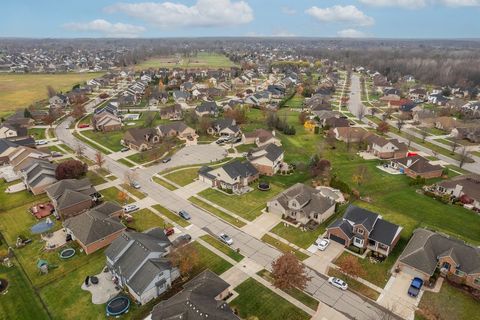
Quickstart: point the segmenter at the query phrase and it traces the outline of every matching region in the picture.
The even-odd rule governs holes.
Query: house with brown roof
[[[337,140],[345,142],[360,142],[367,138],[370,135],[372,135],[372,133],[362,128],[356,127],[336,127],[338,128],[330,129],[330,134],[332,134]]]
[[[459,139],[464,139],[469,141],[473,143],[480,143],[480,126],[476,125],[478,126],[464,127],[459,127],[452,129],[451,133],[451,137],[452,136]]]
[[[56,211],[56,215],[60,216],[64,219],[77,215],[86,210],[91,208],[95,199],[96,190],[87,177],[83,179],[69,179],[61,180],[49,186],[45,190],[53,205]]]
[[[433,275],[438,269],[441,275],[447,276],[454,281],[479,290],[480,288],[480,248],[468,244],[461,240],[449,236],[425,229],[415,229],[412,237],[397,261],[397,266],[404,272],[413,276],[422,278],[424,281],[428,281]]]
[[[430,164],[429,160],[423,157],[418,155],[397,159],[395,159],[390,162],[390,167],[398,170],[403,173],[412,178],[421,177],[427,179],[442,177],[443,167],[439,165],[434,165]]]
[[[396,139],[386,139],[382,137],[375,134],[373,134],[366,137],[365,140],[367,143],[367,151],[371,153],[381,159],[393,159],[402,158],[406,156],[408,152],[408,146],[404,143],[401,142]]]
[[[306,224],[313,220],[316,223],[322,223],[334,214],[335,210],[335,200],[322,194],[322,192],[311,187],[301,183],[297,183],[281,193],[267,203],[267,211],[282,217],[287,217],[296,221],[302,224]]]
[[[454,118],[446,116],[442,116],[444,117],[439,117],[435,118],[434,122],[434,126],[438,129],[450,132],[450,131],[458,126],[458,121]]]
[[[174,105],[161,108],[160,113],[161,119],[176,120],[181,120],[182,118],[182,109],[180,104],[174,104]]]
[[[184,123],[185,122],[174,122],[166,124],[160,125],[157,128],[158,135],[163,138],[164,137],[178,137],[183,138],[192,137],[196,135],[195,130]]]
[[[105,111],[99,113],[94,115],[92,119],[92,124],[95,130],[105,132],[116,131],[121,129],[122,123],[121,119],[117,116],[109,112]]]
[[[270,131],[263,129],[256,129],[255,131],[247,133],[243,133],[242,140],[244,144],[256,144],[258,148],[259,147],[272,143],[276,144],[277,145],[281,145],[281,140],[276,137],[275,130]]]
[[[71,235],[73,240],[77,241],[86,254],[90,254],[111,244],[114,240],[118,238],[126,228],[121,222],[119,217],[123,214],[123,208],[118,204],[111,202],[105,202],[100,205],[73,217],[68,218],[63,224],[67,233]]]
[[[480,175],[473,174],[469,175],[463,175],[457,176],[451,179],[442,181],[434,185],[435,191],[443,195],[448,195],[462,200],[462,203],[469,204],[475,208],[480,210]]]
[[[327,227],[327,235],[326,237],[347,247],[352,245],[361,249],[368,249],[387,257],[392,251],[400,238],[402,227],[384,220],[381,215],[350,204],[342,218],[338,219]]]
[[[149,150],[155,145],[161,142],[161,138],[156,129],[152,128],[133,128],[126,131],[121,142],[125,146],[133,150],[142,151]]]
[[[9,154],[9,164],[13,167],[13,171],[17,173],[31,165],[41,159],[47,159],[50,155],[37,149],[22,146],[19,147],[13,152]]]

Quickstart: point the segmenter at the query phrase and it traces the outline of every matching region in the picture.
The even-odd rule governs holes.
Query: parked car
[[[415,277],[412,281],[408,290],[408,295],[412,297],[417,297],[423,285],[423,281],[421,278]]]
[[[173,227],[168,227],[164,229],[164,232],[166,236],[169,236],[174,234],[175,232],[175,231]]]
[[[77,126],[80,128],[87,128],[91,125],[87,124],[81,124]]]
[[[170,157],[169,157],[162,160],[163,163],[167,163],[172,160],[171,159]]]
[[[191,218],[191,216],[184,210],[180,210],[178,214],[179,214],[179,216],[186,220],[190,220]]]
[[[315,243],[320,251],[324,251],[328,246],[330,244],[330,240],[328,239],[322,238],[318,238]]]
[[[64,155],[61,153],[56,151],[52,151],[51,154],[52,157],[61,157]]]
[[[36,142],[35,140],[35,145],[44,145],[48,143],[47,141],[43,140],[37,140]]]
[[[172,245],[175,247],[183,246],[184,245],[190,242],[192,238],[191,237],[189,234],[179,235],[175,240],[172,241]]]
[[[231,245],[233,244],[233,239],[231,237],[224,233],[221,233],[220,235],[219,233],[219,237],[220,241],[221,241],[230,246]]]
[[[120,151],[122,152],[126,152],[130,150],[131,149],[127,147],[123,147]]]
[[[124,208],[124,212],[127,213],[133,212],[139,209],[139,207],[138,206],[134,204],[129,204],[131,205],[126,205]]]
[[[334,286],[344,291],[348,289],[348,284],[342,280],[338,278],[334,277],[329,277],[327,282]]]
[[[131,182],[131,186],[136,189],[140,189],[141,188],[140,184],[136,181],[132,181],[134,182]]]

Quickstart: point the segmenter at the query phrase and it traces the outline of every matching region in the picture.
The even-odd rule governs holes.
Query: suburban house
[[[327,128],[333,128],[350,127],[350,122],[347,118],[341,117],[333,116],[329,118],[325,118],[322,122],[322,127]]]
[[[160,143],[161,141],[160,137],[157,130],[153,128],[133,128],[126,131],[121,142],[125,146],[133,150],[142,151],[148,150],[152,148],[156,144]]]
[[[442,181],[435,184],[435,191],[443,195],[449,195],[458,199],[464,203],[472,206],[472,207],[480,210],[480,175],[471,174],[469,175],[463,175],[457,176],[451,179]]]
[[[320,191],[301,183],[297,183],[278,195],[273,199],[267,203],[267,211],[283,217],[295,220],[302,224],[306,224],[312,221],[319,223],[323,222],[334,214],[336,202],[331,198],[324,196]]]
[[[212,101],[205,101],[198,105],[195,109],[195,113],[200,117],[206,116],[217,117],[218,115],[219,110],[217,105],[216,102]]]
[[[254,167],[258,170],[261,175],[266,175],[271,176],[277,173],[280,169],[284,163],[283,161],[284,157],[284,152],[283,148],[272,143],[267,145],[250,150],[247,155],[247,158]]]
[[[161,108],[160,113],[161,119],[176,120],[181,120],[182,118],[182,110],[181,105],[177,104],[174,104],[174,105]]]
[[[181,91],[177,90],[173,92],[173,97],[175,102],[178,103],[184,103],[188,101],[191,97],[190,93],[183,91]]]
[[[183,290],[167,300],[162,301],[153,308],[151,319],[156,320],[191,319],[192,320],[212,319],[221,320],[239,320],[240,318],[234,314],[232,310],[225,301],[231,294],[229,290],[230,285],[214,273],[207,269],[188,282],[183,286]]]
[[[116,239],[111,244],[105,251],[107,267],[115,279],[116,283],[121,287],[128,289],[128,292],[136,299],[138,303],[144,304],[157,297],[169,289],[173,281],[177,279],[180,275],[179,270],[171,265],[168,258],[164,257],[168,254],[171,243],[165,234],[164,230],[160,228],[154,228],[142,233],[130,231],[125,231]]]
[[[68,218],[76,215],[88,209],[90,209],[94,201],[96,190],[87,177],[83,179],[69,179],[61,180],[49,186],[45,190],[53,205],[56,211],[56,215],[61,216],[64,220]]]
[[[421,177],[427,179],[441,177],[443,172],[443,167],[439,165],[434,165],[430,164],[429,160],[423,157],[418,155],[408,156],[403,158],[395,159],[390,162],[390,167],[398,170],[403,173],[412,178]]]
[[[458,139],[464,139],[469,141],[473,143],[480,143],[480,127],[478,126],[473,126],[471,127],[459,127],[452,129],[451,133],[451,137],[452,136]]]
[[[408,96],[411,99],[415,101],[420,101],[422,102],[426,100],[427,98],[427,92],[425,89],[421,88],[414,88],[409,91]]]
[[[366,137],[367,147],[367,151],[370,152],[377,157],[381,159],[394,159],[403,158],[407,155],[408,151],[408,146],[404,143],[400,142],[396,139],[386,139],[382,137],[375,134],[373,134]]]
[[[230,137],[236,137],[240,135],[241,135],[241,131],[240,127],[236,125],[236,121],[233,119],[227,118],[222,119],[214,120],[211,127],[207,129],[207,133],[212,135]]]
[[[44,193],[46,188],[53,184],[57,182],[55,171],[56,171],[57,164],[51,163],[47,161],[43,160],[38,160],[29,166],[23,169],[20,173],[22,177],[22,180],[27,190],[29,190],[32,194],[37,195]]]
[[[118,116],[119,114],[118,105],[120,104],[117,102],[108,102],[108,103],[95,109],[94,111],[94,115],[100,114],[106,112],[112,114],[110,115]]]
[[[347,247],[352,245],[362,249],[368,249],[384,256],[388,256],[395,246],[400,238],[402,227],[389,222],[382,219],[380,215],[356,206],[350,205],[347,209],[343,217],[335,221],[327,227],[327,238],[337,242]]]
[[[151,106],[155,107],[159,105],[160,103],[165,104],[168,102],[168,92],[164,91],[154,91],[151,95],[149,100],[148,105]]]
[[[237,160],[236,161],[230,162],[218,168],[213,168],[206,166],[202,167],[199,171],[199,180],[206,183],[212,187],[216,187],[222,189],[229,190],[236,193],[240,193],[245,191],[249,184],[259,179],[259,172],[249,161],[241,162]]]
[[[158,133],[160,137],[175,137],[186,138],[190,136],[191,137],[195,136],[196,134],[194,129],[188,126],[183,122],[174,122],[166,124],[160,125],[157,128]]]
[[[7,138],[22,137],[27,136],[27,128],[19,126],[20,125],[14,125],[6,123],[4,123],[0,125],[0,138]]]
[[[72,236],[72,240],[76,240],[83,249],[86,254],[90,254],[111,244],[114,240],[118,238],[126,228],[120,221],[120,217],[123,213],[123,208],[118,204],[111,202],[105,202],[100,205],[89,210],[81,214],[72,217],[64,221],[63,225],[66,230],[66,232]]]
[[[63,108],[69,105],[69,100],[67,96],[62,94],[58,94],[50,98],[49,99],[49,104],[57,107],[61,107]]]
[[[121,119],[117,116],[111,113],[106,111],[102,111],[102,112],[94,114],[92,118],[92,124],[95,130],[105,132],[116,131],[121,129],[122,123]]]
[[[281,145],[281,141],[277,138],[274,130],[270,131],[263,129],[256,129],[255,131],[247,133],[243,133],[242,140],[244,144],[255,144],[258,146],[256,147],[261,147],[265,145],[273,143],[277,145]]]
[[[19,147],[13,152],[9,155],[9,162],[12,167],[14,172],[18,173],[26,168],[32,164],[42,159],[47,159],[50,155],[37,149],[22,146]]]
[[[330,129],[330,131],[337,140],[345,142],[359,142],[363,141],[366,137],[372,134],[372,133],[367,131],[362,128],[356,127],[337,127],[333,129]]]
[[[449,276],[450,279],[476,289],[480,289],[480,249],[466,243],[459,239],[425,229],[419,228],[414,231],[412,237],[397,261],[397,265],[400,267],[401,271],[416,277],[420,277],[427,282],[437,269],[441,274]]]

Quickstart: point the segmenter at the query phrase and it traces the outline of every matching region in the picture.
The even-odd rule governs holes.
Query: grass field
[[[200,238],[212,246],[231,258],[236,261],[239,262],[245,257],[239,253],[217,239],[210,235],[204,235],[200,237]]]
[[[170,56],[166,57],[159,57],[151,58],[136,65],[135,68],[137,70],[141,70],[151,68],[213,68],[229,68],[235,66],[235,64],[225,56],[221,54],[216,53],[212,53],[200,52],[197,56],[193,57]]]
[[[109,188],[105,189],[99,191],[102,196],[103,194],[103,200],[106,201],[111,201],[119,203],[120,205],[124,205],[126,203],[120,203],[119,196],[120,192],[122,192],[121,190],[114,186]],[[127,197],[126,204],[129,204],[135,201],[129,197]]]
[[[295,94],[294,96],[285,103],[285,107],[296,108],[301,108],[303,107],[303,103],[305,99],[302,95],[298,94]]]
[[[329,276],[331,276],[339,278],[343,280],[348,283],[348,286],[350,290],[358,293],[373,300],[377,300],[380,295],[378,292],[350,277],[333,268],[329,268],[328,273]]]
[[[177,187],[160,178],[156,176],[153,176],[152,178],[154,182],[166,188],[171,191],[176,190],[177,188]]]
[[[310,319],[310,316],[306,313],[280,296],[253,279],[249,278],[234,289],[240,295],[229,304],[238,311],[241,318],[246,319],[254,316],[262,320],[276,320],[280,319],[297,320],[303,320]]]
[[[68,91],[76,84],[83,83],[88,80],[102,75],[102,73],[68,73],[66,74],[0,74],[0,112],[9,111],[13,111],[17,108],[22,107],[26,107],[38,100],[47,99],[47,88],[48,84],[58,91]]]
[[[186,227],[191,224],[185,220],[179,216],[179,215],[172,212],[166,208],[162,207],[161,205],[157,204],[158,205],[154,205],[153,208],[158,211],[167,218],[172,221],[183,227]]]
[[[291,252],[292,252],[296,255],[298,259],[303,261],[304,260],[308,258],[308,255],[300,251],[295,249],[289,245],[267,234],[265,234],[261,239],[262,241],[271,245],[279,250],[284,253]]]
[[[196,250],[198,254],[199,258],[199,264],[195,266],[193,271],[191,273],[194,275],[199,273],[206,269],[210,269],[210,270],[218,275],[223,273],[232,267],[232,264],[221,258],[205,247],[197,242],[190,243]]]
[[[185,186],[193,182],[198,176],[198,172],[199,168],[188,168],[190,169],[185,169],[170,173],[165,175],[164,177],[169,180],[181,186]]]
[[[128,227],[134,229],[139,232],[142,232],[151,228],[158,227],[163,228],[172,226],[160,217],[150,210],[146,208],[140,210],[133,213],[133,221],[127,224]]]
[[[235,226],[240,228],[246,225],[243,221],[237,219],[231,215],[226,213],[223,211],[214,207],[213,206],[198,198],[194,197],[190,197],[188,200],[199,207],[213,214]]]

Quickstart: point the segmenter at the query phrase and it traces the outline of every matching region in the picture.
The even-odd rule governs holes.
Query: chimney
[[[272,130],[272,134],[275,138],[276,134],[275,130]]]

